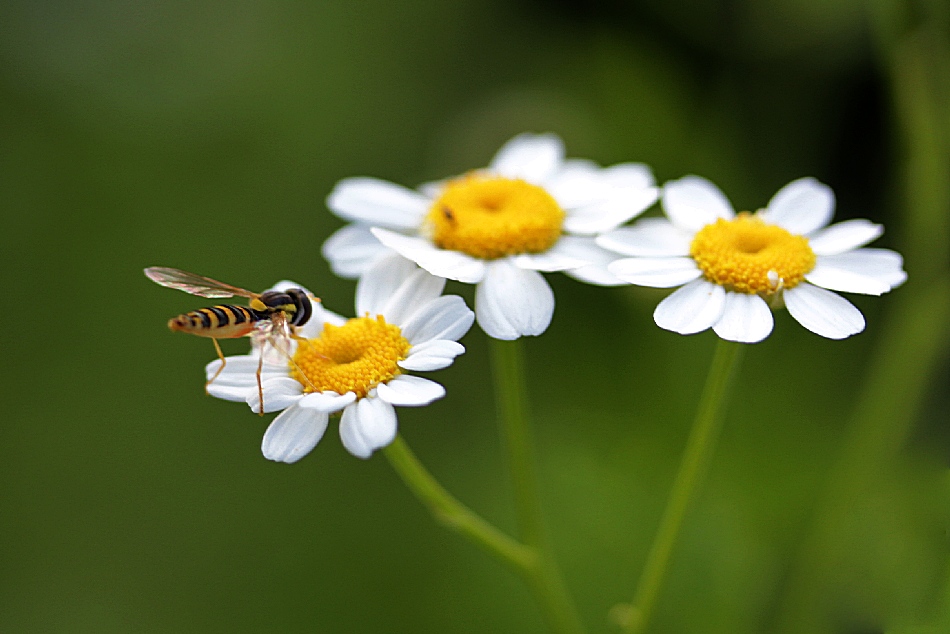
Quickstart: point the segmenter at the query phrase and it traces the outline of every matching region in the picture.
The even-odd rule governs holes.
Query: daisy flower
[[[500,148],[488,167],[413,190],[374,178],[348,178],[338,183],[327,199],[328,208],[342,218],[354,222],[335,233],[324,245],[323,252],[337,275],[356,278],[383,253],[395,251],[436,276],[477,285],[475,308],[478,323],[487,334],[500,340],[542,334],[551,322],[555,297],[540,272],[562,271],[582,281],[600,285],[624,284],[605,269],[614,256],[594,243],[594,235],[612,229],[638,215],[655,202],[659,193],[650,170],[642,164],[626,163],[604,168],[585,160],[565,160],[563,142],[552,134],[521,134]]]
[[[843,339],[865,329],[864,315],[851,303],[832,291],[880,295],[906,281],[901,255],[888,249],[860,248],[882,235],[883,227],[859,218],[829,226],[836,202],[830,188],[810,177],[791,182],[773,196],[766,208],[754,213],[736,213],[725,195],[711,182],[693,175],[664,185],[661,203],[667,218],[644,219],[630,227],[620,228],[598,237],[598,244],[628,257],[609,264],[609,272],[630,283],[661,288],[682,286],[658,304],[653,316],[658,326],[682,334],[693,334],[711,328],[723,339],[753,344],[766,338],[774,327],[771,308],[785,306],[794,319],[812,332],[831,339]]]
[[[322,308],[316,301],[312,318],[297,331],[301,338],[292,342],[282,362],[274,362],[273,355],[265,355],[262,372],[263,412],[281,411],[264,433],[262,448],[265,458],[292,464],[310,452],[323,436],[332,413],[342,411],[339,428],[342,443],[351,454],[364,459],[396,437],[397,419],[394,406],[425,406],[446,394],[442,385],[406,372],[445,369],[465,349],[456,341],[468,331],[475,317],[459,296],[441,296],[445,281],[426,272],[401,257],[383,258],[362,277],[357,289],[356,318],[346,319]],[[246,402],[255,413],[262,411],[257,380],[259,350],[252,350],[250,355],[227,357],[224,369],[208,387],[209,394],[226,400]],[[205,366],[209,380],[219,371],[220,359]]]

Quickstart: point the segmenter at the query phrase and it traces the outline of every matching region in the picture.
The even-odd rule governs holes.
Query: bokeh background
[[[520,131],[558,132],[574,157],[649,163],[660,182],[694,172],[719,183],[739,209],[757,209],[786,182],[810,174],[834,187],[839,219],[865,216],[888,227],[878,244],[904,252],[911,281],[883,298],[853,297],[868,319],[867,332],[842,342],[823,340],[779,313],[774,335],[747,351],[708,483],[688,517],[655,618],[655,632],[688,633],[949,631],[948,306],[950,71],[947,3],[831,0],[517,0],[143,2],[6,0],[0,7],[0,256],[4,295],[0,440],[0,632],[395,632],[544,632],[543,620],[519,579],[471,545],[436,525],[379,456],[361,462],[342,449],[333,426],[313,454],[294,466],[272,464],[259,455],[265,420],[202,393],[202,366],[214,356],[210,342],[167,332],[165,320],[204,302],[150,283],[140,271],[151,264],[183,268],[256,290],[288,277],[316,291],[330,309],[351,314],[354,283],[332,276],[318,249],[340,222],[324,208],[326,193],[342,177],[367,174],[410,185],[484,165],[503,142]],[[609,611],[631,597],[680,455],[716,339],[709,333],[684,338],[655,328],[650,314],[663,291],[596,288],[551,275],[558,306],[549,332],[525,343],[545,505],[556,550],[591,631],[616,632]],[[463,340],[469,352],[435,378],[448,386],[448,398],[422,410],[400,409],[400,428],[419,456],[454,494],[505,529],[514,530],[511,493],[497,437],[485,336],[475,329]],[[226,352],[241,353],[245,342],[225,342]]]

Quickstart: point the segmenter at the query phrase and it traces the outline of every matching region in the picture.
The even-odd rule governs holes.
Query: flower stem
[[[525,542],[537,554],[538,562],[525,576],[541,605],[549,625],[555,631],[562,634],[582,634],[585,630],[555,560],[545,531],[533,452],[533,440],[528,416],[522,344],[520,340],[508,341],[492,340],[492,363],[501,432],[505,442],[513,484],[519,530]]]
[[[503,533],[456,499],[442,487],[418,459],[401,436],[397,437],[383,452],[388,461],[413,494],[428,507],[435,518],[446,527],[460,534],[510,566],[520,574],[535,567],[537,558],[532,550]]]
[[[633,599],[632,608],[625,616],[623,626],[627,633],[638,634],[646,630],[667,571],[669,560],[689,504],[699,486],[705,477],[720,431],[724,406],[732,379],[736,373],[744,348],[742,344],[719,339],[690,435],[657,533],[652,544]]]

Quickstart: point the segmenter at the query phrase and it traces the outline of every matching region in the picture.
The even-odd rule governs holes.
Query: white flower
[[[394,406],[425,406],[446,394],[442,385],[406,372],[445,369],[465,349],[456,341],[470,329],[475,317],[459,296],[441,296],[445,282],[396,255],[381,260],[362,277],[357,289],[356,318],[347,320],[328,311],[315,302],[313,316],[297,333],[302,338],[292,342],[280,361],[266,354],[261,373],[264,412],[282,411],[268,426],[261,444],[264,457],[293,464],[312,450],[327,429],[330,414],[341,410],[340,435],[346,450],[363,459],[394,440],[398,426]],[[253,412],[262,411],[257,377],[259,354],[254,350],[250,355],[227,357],[225,367],[207,389],[211,395],[228,400],[247,402]],[[222,361],[216,360],[205,367],[209,379],[217,373]]]
[[[876,295],[883,294],[907,280],[900,254],[887,249],[861,248],[881,235],[883,227],[858,218],[829,226],[835,202],[832,190],[811,177],[789,183],[773,196],[766,208],[754,214],[736,213],[725,195],[713,183],[694,175],[664,185],[661,202],[667,218],[650,218],[599,236],[597,244],[630,257],[618,260],[607,266],[611,273],[630,283],[655,287],[682,286],[659,304],[653,315],[658,326],[685,335],[712,328],[723,339],[748,343],[762,341],[773,329],[772,307],[785,306],[796,320],[812,332],[831,339],[842,339],[864,330],[865,322],[860,310],[831,290]]]
[[[582,281],[600,285],[618,285],[624,283],[605,269],[614,256],[595,244],[594,236],[629,221],[655,202],[659,193],[649,168],[641,164],[626,163],[604,168],[584,160],[565,160],[562,140],[553,135],[520,134],[502,147],[486,169],[412,190],[374,178],[348,178],[338,183],[326,202],[331,211],[354,224],[343,227],[324,243],[323,252],[337,275],[357,278],[383,253],[395,251],[438,277],[477,284],[475,310],[480,327],[493,338],[508,339],[544,333],[555,310],[552,290],[539,272],[562,271]]]

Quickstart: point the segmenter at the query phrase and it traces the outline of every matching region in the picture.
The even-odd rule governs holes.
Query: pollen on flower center
[[[690,254],[702,271],[706,279],[733,291],[752,294],[771,295],[783,288],[791,288],[800,283],[815,264],[816,258],[806,238],[792,234],[783,228],[765,223],[757,217],[744,211],[731,220],[721,219],[702,228],[695,236],[690,247]]]
[[[343,326],[325,325],[320,337],[300,341],[290,367],[290,375],[304,386],[304,392],[315,392],[331,391],[339,393],[353,392],[361,399],[378,384],[390,381],[402,372],[397,363],[408,355],[410,344],[402,335],[398,326],[386,323],[382,315],[375,318],[363,317],[350,319]]]
[[[475,174],[449,182],[430,210],[427,219],[433,242],[442,249],[460,251],[477,258],[494,259],[516,254],[544,252],[552,247],[560,236],[565,213],[551,195],[542,188],[522,180],[497,177],[487,177]]]

